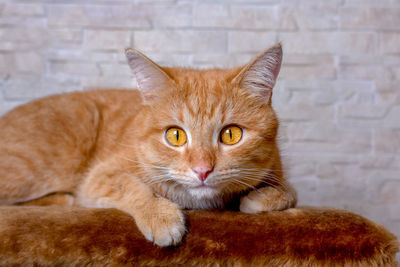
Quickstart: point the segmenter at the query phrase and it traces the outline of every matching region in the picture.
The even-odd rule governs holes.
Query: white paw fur
[[[294,206],[296,201],[294,197],[288,193],[281,190],[276,189],[272,187],[263,187],[256,191],[250,192],[247,196],[243,196],[240,201],[240,211],[247,213],[255,213],[271,211],[283,210]]]
[[[262,203],[256,199],[257,200],[252,199],[248,196],[244,196],[246,197],[242,197],[240,203],[240,210],[241,212],[253,214],[261,212],[265,209]]]
[[[143,214],[139,216],[135,216],[136,223],[140,231],[142,232],[146,239],[161,247],[169,246],[178,244],[181,240],[186,230],[184,223],[184,217],[182,211],[178,207],[178,206],[166,200],[164,200],[159,202],[163,203],[152,210],[149,210]],[[165,202],[168,202],[167,207]]]

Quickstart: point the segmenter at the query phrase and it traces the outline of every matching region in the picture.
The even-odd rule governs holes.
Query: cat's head
[[[234,193],[250,189],[258,184],[275,166],[279,158],[276,143],[278,121],[271,105],[272,90],[279,72],[282,58],[282,50],[279,44],[262,52],[244,67],[230,69],[192,70],[194,69],[160,67],[136,50],[127,49],[126,53],[128,61],[143,96],[145,106],[137,119],[136,132],[139,137],[137,144],[140,151],[139,161],[147,168],[146,173],[153,184],[164,184],[177,185],[183,188],[194,198],[200,199],[217,197],[227,193]]]

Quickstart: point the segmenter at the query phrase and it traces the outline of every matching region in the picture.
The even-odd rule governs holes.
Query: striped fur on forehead
[[[263,99],[237,84],[232,83],[232,79],[239,73],[240,68],[224,70],[220,69],[204,70],[199,70],[176,68],[163,68],[172,78],[175,82],[175,86],[169,90],[164,101],[161,101],[160,106],[168,108],[175,118],[182,122],[190,121],[194,127],[199,127],[204,126],[209,122],[215,122],[224,123],[229,122],[242,121],[251,124],[264,121],[268,107],[268,99]]]

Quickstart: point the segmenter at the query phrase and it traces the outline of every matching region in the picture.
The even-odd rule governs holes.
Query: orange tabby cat
[[[249,213],[286,209],[296,204],[296,193],[284,179],[276,140],[278,121],[271,106],[271,95],[281,64],[282,50],[279,44],[260,54],[243,68],[202,70],[160,67],[135,50],[127,49],[126,54],[130,67],[137,80],[139,90],[97,90],[52,96],[18,107],[0,119],[0,204],[14,204],[34,200],[53,193],[65,193],[71,195],[77,205],[89,207],[112,207],[125,211],[134,217],[138,227],[147,239],[160,246],[166,246],[179,243],[185,231],[183,209],[222,208],[236,197],[240,196],[240,210]]]

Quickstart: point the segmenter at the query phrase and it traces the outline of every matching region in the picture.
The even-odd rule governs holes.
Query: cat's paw
[[[296,201],[294,196],[287,192],[277,189],[273,187],[264,187],[254,191],[250,192],[249,194],[241,198],[240,203],[240,211],[247,213],[255,213],[271,211],[282,210],[289,208],[294,206]]]
[[[161,247],[175,245],[180,242],[186,230],[184,222],[184,215],[177,205],[165,199],[160,198],[155,201],[139,214],[136,214],[135,219],[137,225],[140,231],[142,232],[146,239]]]

